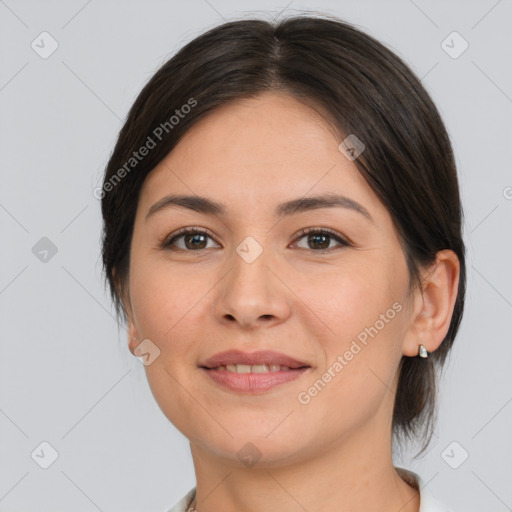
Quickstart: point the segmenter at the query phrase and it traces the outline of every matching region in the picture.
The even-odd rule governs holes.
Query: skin
[[[199,512],[279,510],[283,512],[316,511],[419,512],[419,493],[399,476],[393,466],[391,448],[391,419],[401,356],[417,356],[420,342],[432,353],[447,334],[456,297],[459,275],[459,262],[453,251],[441,251],[435,264],[424,271],[423,293],[417,287],[409,294],[409,277],[403,252],[388,211],[361,176],[355,164],[339,151],[340,138],[318,112],[280,91],[223,105],[191,128],[172,151],[146,178],[139,200],[131,249],[131,262],[127,296],[123,298],[129,317],[129,347],[132,354],[141,340],[149,338],[161,352],[145,369],[150,387],[162,412],[190,441],[197,482],[197,508]],[[236,393],[217,386],[197,365],[206,358],[233,347],[249,352],[267,348],[283,352],[312,366],[296,380],[255,395]],[[306,406],[297,400],[298,393],[308,390],[366,328],[373,325],[397,300],[404,307]],[[279,202],[328,192],[343,194],[363,205],[373,217],[374,223],[354,211],[338,207],[301,212],[277,221],[272,212]],[[225,218],[172,206],[145,220],[151,206],[169,193],[202,195],[227,205]],[[198,250],[182,236],[174,248],[163,248],[159,241],[184,227],[198,227],[212,231]],[[331,252],[321,254],[322,240],[298,235],[300,228],[330,228],[353,245],[345,247],[334,238],[326,239]],[[257,240],[264,252],[249,265],[235,250],[248,235]],[[236,455],[248,441],[260,450],[261,458],[249,468]]]

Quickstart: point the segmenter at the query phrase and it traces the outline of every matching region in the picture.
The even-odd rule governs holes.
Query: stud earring
[[[428,358],[428,353],[424,345],[422,344],[420,344],[419,349],[419,356],[423,358]]]

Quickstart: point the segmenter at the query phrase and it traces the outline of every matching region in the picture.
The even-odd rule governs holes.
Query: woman
[[[328,511],[431,512],[449,510],[430,496],[420,475],[393,466],[392,444],[422,438],[425,450],[431,437],[436,407],[436,369],[441,367],[452,345],[462,317],[466,279],[461,207],[456,169],[450,141],[436,107],[415,75],[395,54],[367,34],[338,19],[297,16],[274,24],[261,20],[232,21],[212,29],[187,44],[152,77],[133,104],[107,166],[102,189],[104,271],[119,315],[127,325],[130,351],[144,362],[149,385],[162,412],[189,439],[198,484],[171,511]]]

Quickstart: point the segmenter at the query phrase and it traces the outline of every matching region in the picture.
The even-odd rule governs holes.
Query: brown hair
[[[375,39],[350,24],[333,17],[294,16],[277,22],[255,19],[228,22],[207,31],[184,46],[156,72],[139,94],[129,112],[105,171],[101,195],[104,224],[102,238],[103,268],[118,315],[128,320],[123,303],[129,275],[131,241],[139,194],[146,176],[173,148],[190,127],[214,109],[235,99],[251,97],[266,91],[281,90],[318,109],[336,127],[342,138],[353,133],[365,144],[365,151],[354,162],[361,174],[389,211],[405,252],[410,278],[410,289],[421,285],[419,268],[434,263],[437,251],[448,249],[454,251],[460,262],[459,289],[448,333],[440,346],[429,358],[402,357],[393,417],[393,435],[405,439],[424,438],[423,452],[431,441],[436,412],[436,369],[442,367],[454,341],[463,313],[466,282],[465,249],[461,232],[463,217],[454,158],[448,134],[436,107],[417,77],[397,55]],[[144,158],[133,160],[133,153],[151,140],[155,143]]]

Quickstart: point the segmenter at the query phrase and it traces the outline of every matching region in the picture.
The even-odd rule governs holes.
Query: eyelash
[[[186,252],[198,252],[206,249],[200,249],[196,251],[181,248],[177,249],[172,247],[176,240],[188,234],[194,234],[205,235],[214,240],[214,238],[210,233],[210,232],[202,228],[183,228],[174,233],[163,242],[162,247],[171,250],[178,250]],[[296,241],[308,234],[314,233],[315,234],[324,234],[329,236],[339,242],[341,247],[349,247],[352,245],[335,231],[327,228],[305,228],[299,232]],[[332,248],[319,250],[310,249],[311,251],[322,254],[331,252],[336,249],[336,247]]]

